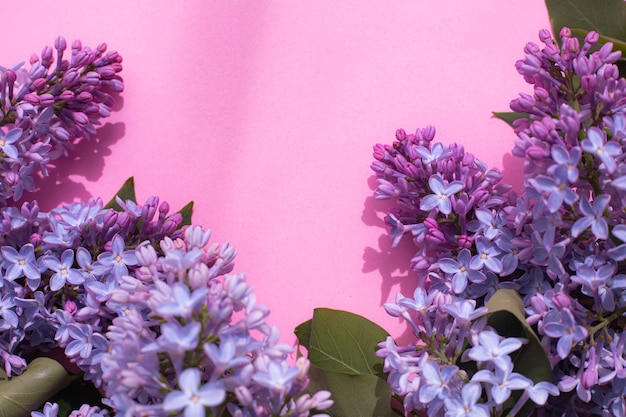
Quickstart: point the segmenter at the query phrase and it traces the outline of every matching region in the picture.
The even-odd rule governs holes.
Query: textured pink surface
[[[284,342],[293,343],[292,328],[309,317],[317,306],[354,311],[378,322],[398,337],[405,328],[385,314],[381,305],[400,291],[410,295],[413,286],[407,267],[413,249],[408,243],[392,253],[382,220],[385,204],[372,199],[375,182],[369,168],[373,144],[392,141],[397,127],[413,130],[431,123],[437,127],[437,140],[447,143],[457,140],[491,166],[503,168],[508,181],[519,185],[520,163],[509,154],[515,137],[508,126],[490,117],[492,111],[506,111],[510,100],[529,88],[513,67],[527,41],[536,41],[539,29],[549,27],[543,1],[512,2],[451,0],[438,2],[421,0],[382,2],[344,1],[287,2],[111,0],[106,1],[12,2],[0,39],[1,63],[6,66],[27,58],[60,35],[94,46],[103,41],[123,55],[126,90],[115,113],[101,129],[96,143],[85,143],[42,182],[36,197],[46,210],[66,201],[101,196],[107,201],[127,177],[135,176],[139,200],[157,194],[175,209],[195,200],[194,222],[213,230],[212,241],[230,241],[238,251],[236,271],[246,272],[260,302],[272,308],[269,322],[280,326]]]

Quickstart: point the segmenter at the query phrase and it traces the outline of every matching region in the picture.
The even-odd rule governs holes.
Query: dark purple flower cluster
[[[70,204],[47,213],[40,212],[36,203],[25,203],[20,210],[10,207],[3,208],[0,235],[2,277],[0,281],[0,360],[8,374],[19,374],[33,357],[56,348],[62,348],[67,358],[84,372],[84,377],[107,394],[106,404],[120,415],[168,416],[171,411],[193,416],[204,416],[209,409],[213,415],[258,416],[282,415],[308,416],[331,405],[328,393],[302,394],[308,385],[308,362],[302,359],[293,365],[286,359],[292,348],[278,344],[279,331],[266,325],[267,308],[258,304],[243,274],[231,274],[235,252],[229,243],[208,245],[210,233],[197,226],[179,228],[182,218],[180,213],[169,214],[169,205],[150,197],[144,205],[118,199],[121,211],[104,208],[100,199]],[[88,416],[105,415],[99,407],[85,408]],[[47,407],[47,417],[55,416],[57,409],[52,404]]]
[[[525,48],[526,56],[516,64],[518,70],[534,88],[534,95],[522,94],[510,104],[512,109],[525,115],[514,123],[518,137],[513,153],[524,159],[525,179],[520,197],[500,182],[501,176],[455,145],[433,143],[434,129],[430,127],[410,135],[398,130],[395,144],[375,146],[373,168],[378,178],[377,198],[398,200],[386,219],[395,245],[407,233],[419,249],[410,264],[417,274],[417,288],[411,298],[398,293],[396,301],[385,306],[389,314],[406,319],[419,339],[417,346],[397,347],[391,338],[380,345],[379,356],[384,357],[391,387],[403,399],[406,410],[426,410],[430,416],[444,411],[451,416],[471,415],[484,416],[505,411],[514,416],[529,398],[544,415],[626,415],[626,392],[626,227],[624,208],[626,201],[626,167],[623,142],[626,137],[626,83],[614,64],[621,56],[608,43],[597,49],[598,34],[591,32],[581,44],[566,27],[561,33],[561,48],[545,30],[540,32],[543,48],[531,42]],[[546,352],[552,371],[552,381],[532,380],[516,372],[515,356],[526,340],[502,337],[487,323],[487,302],[500,290],[516,290],[523,300],[527,323],[532,326]]]
[[[0,205],[4,207],[9,199],[19,200],[24,191],[35,191],[34,177],[38,174],[47,175],[50,162],[66,155],[81,138],[88,138],[95,133],[95,128],[102,118],[109,116],[114,100],[112,95],[123,90],[123,82],[118,74],[122,69],[122,57],[116,52],[107,50],[106,44],[101,44],[94,50],[82,46],[81,41],[74,41],[70,47],[72,56],[64,60],[64,51],[68,48],[65,39],[58,37],[53,48],[45,46],[40,56],[32,55],[30,59],[30,69],[24,68],[24,62],[8,68],[0,67],[0,174],[3,179],[0,183]]]

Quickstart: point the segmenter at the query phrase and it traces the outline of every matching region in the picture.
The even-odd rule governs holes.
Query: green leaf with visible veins
[[[36,410],[57,393],[66,387],[70,382],[70,376],[62,365],[52,359],[44,357],[38,357],[31,361],[25,370],[21,375],[8,378],[4,370],[0,370],[0,417],[29,417],[32,411]]]
[[[374,323],[358,315],[344,311],[319,308],[314,310],[314,314],[310,328],[308,357],[312,364],[324,370],[344,373],[352,375],[369,374],[383,377],[382,368],[383,361],[375,355],[378,343],[384,341],[388,335],[386,331]]]
[[[626,40],[626,5],[624,0],[545,0],[553,30],[553,34],[558,37],[560,30],[565,26],[571,29],[575,28],[584,29],[588,31],[594,30],[603,35],[617,39]]]

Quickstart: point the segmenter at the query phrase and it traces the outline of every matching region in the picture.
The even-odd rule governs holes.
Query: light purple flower
[[[551,172],[559,166],[563,166],[566,167],[567,173],[567,178],[570,183],[577,182],[579,174],[578,165],[581,155],[581,149],[578,147],[573,147],[568,151],[560,145],[554,145],[551,149],[552,158],[557,165],[554,166],[548,171]]]
[[[486,330],[478,334],[478,340],[480,344],[472,347],[468,353],[469,358],[478,362],[485,362],[492,361],[496,367],[506,369],[511,360],[509,354],[519,349],[525,341],[522,339],[510,337],[511,338],[503,338],[495,332],[491,330]]]
[[[271,361],[268,365],[266,371],[258,371],[251,377],[259,384],[275,392],[286,392],[292,383],[298,375],[300,371],[297,367],[290,367],[286,364],[282,364],[277,362]]]
[[[187,318],[200,306],[205,303],[208,293],[208,288],[201,288],[195,289],[192,294],[187,285],[180,283],[175,283],[172,287],[171,292],[172,298],[158,305],[155,310],[156,313],[165,317],[182,317]]]
[[[609,231],[607,222],[604,216],[604,212],[610,200],[610,196],[605,193],[594,198],[592,203],[590,203],[586,196],[580,199],[579,206],[580,210],[584,215],[576,220],[571,229],[572,236],[575,237],[579,236],[584,230],[591,226],[591,231],[597,239],[607,240]]]
[[[128,274],[128,266],[132,266],[137,265],[138,261],[133,250],[126,250],[124,239],[119,235],[115,235],[112,240],[111,251],[102,253],[98,256],[98,260],[103,266],[110,267],[114,273],[116,277]]]
[[[189,368],[182,371],[178,378],[178,385],[180,389],[168,393],[163,402],[163,410],[170,412],[183,410],[183,417],[205,417],[207,407],[215,407],[222,403],[226,397],[226,392],[221,381],[214,381],[201,385],[201,374],[199,369],[195,368]]]
[[[610,141],[606,143],[606,133],[597,127],[593,126],[587,130],[587,139],[585,139],[581,142],[581,146],[584,151],[591,153],[597,156],[604,165],[608,173],[612,173],[615,172],[617,166],[614,158],[622,153],[621,146],[616,142]]]
[[[443,159],[447,158],[451,154],[451,150],[449,148],[445,148],[441,143],[436,143],[432,145],[430,150],[423,146],[416,146],[415,150],[420,156],[423,162],[426,163],[436,162]]]
[[[60,260],[53,256],[44,256],[42,260],[44,265],[54,272],[54,273],[50,279],[50,288],[52,291],[56,291],[62,288],[65,284],[67,282],[73,285],[83,284],[84,278],[79,271],[73,268],[74,258],[74,251],[71,249],[67,249],[61,254],[61,258]]]
[[[457,294],[461,293],[466,289],[468,279],[473,283],[484,282],[486,278],[483,273],[470,267],[471,255],[470,251],[468,249],[464,249],[459,252],[456,260],[449,258],[444,258],[439,261],[439,268],[444,272],[448,274],[452,274],[452,290]]]
[[[447,185],[446,182],[439,174],[434,174],[429,179],[428,183],[433,194],[426,195],[422,200],[420,204],[420,210],[429,211],[437,207],[442,214],[450,214],[452,210],[451,197],[458,192],[464,189],[464,184],[460,181],[453,181]]]
[[[22,137],[23,130],[19,128],[13,128],[5,134],[1,128],[0,131],[0,149],[9,157],[15,159],[19,158],[19,153],[17,148],[13,145]]]
[[[573,315],[568,308],[560,311],[552,310],[544,318],[543,330],[550,338],[558,339],[557,344],[557,353],[561,359],[567,358],[572,348],[573,344],[583,340],[589,335],[585,327],[576,323]]]
[[[505,368],[496,367],[494,371],[484,369],[477,372],[472,376],[471,382],[481,382],[491,384],[491,396],[495,403],[499,405],[504,403],[510,396],[512,390],[525,390],[533,385],[532,381],[519,373],[513,372],[513,363],[509,362]]]
[[[33,290],[37,289],[41,280],[41,274],[37,265],[34,254],[34,248],[32,244],[27,244],[22,246],[19,253],[12,247],[6,246],[2,247],[1,251],[3,259],[2,266],[7,269],[5,274],[4,279],[12,281],[23,276],[26,276],[29,287]]]
[[[460,397],[456,392],[443,400],[446,408],[446,417],[489,417],[490,415],[489,409],[485,404],[477,403],[482,394],[482,388],[480,384],[471,382],[463,386]]]
[[[469,264],[470,268],[474,270],[479,270],[486,266],[491,271],[495,273],[501,273],[503,268],[499,256],[501,253],[496,244],[490,241],[485,236],[480,236],[475,242],[476,250],[477,254],[472,257]]]
[[[422,375],[423,383],[419,390],[419,400],[423,403],[429,403],[436,399],[442,400],[449,397],[452,391],[452,387],[449,385],[459,369],[458,367],[451,365],[445,365],[441,367],[435,362],[428,360],[422,366]]]
[[[548,209],[551,213],[556,213],[563,204],[563,203],[570,204],[574,203],[579,198],[575,191],[571,189],[568,179],[567,167],[563,166],[557,166],[551,176],[543,175],[539,175],[535,178],[532,178],[528,180],[535,190],[543,194],[547,195],[546,201]]]

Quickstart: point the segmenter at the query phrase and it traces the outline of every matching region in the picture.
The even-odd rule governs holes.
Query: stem
[[[596,325],[588,330],[590,336],[592,336],[599,331],[607,327],[610,323],[618,318],[626,312],[626,307],[623,307],[613,312],[611,315],[604,318]]]

